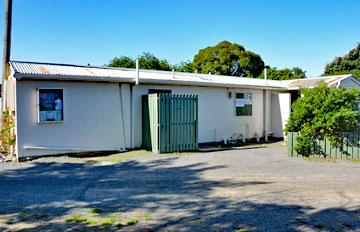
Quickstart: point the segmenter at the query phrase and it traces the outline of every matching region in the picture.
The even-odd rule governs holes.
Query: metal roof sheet
[[[330,86],[331,86],[347,78],[352,77],[352,75],[351,74],[347,74],[345,75],[341,75],[327,76],[311,78],[300,79],[292,80],[285,81],[288,82],[287,86],[289,90],[294,90],[298,89],[302,87],[312,87],[314,86],[321,81],[323,81],[329,85]]]
[[[240,87],[287,90],[288,89],[297,89],[300,87],[310,87],[323,80],[328,83],[337,82],[352,75],[331,76],[327,77],[311,78],[283,81],[271,80],[267,80],[256,78],[252,78],[228,76],[207,74],[201,74],[165,71],[151,70],[145,70],[139,69],[139,83],[186,85],[203,86],[226,87]],[[11,61],[10,63],[14,73],[14,77],[18,79],[34,79],[75,80],[98,81],[127,82],[136,83],[137,69],[84,66],[65,64],[59,64],[17,61]]]

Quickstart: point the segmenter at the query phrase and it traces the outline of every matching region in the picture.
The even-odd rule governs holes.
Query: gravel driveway
[[[279,143],[271,145],[213,152],[195,153],[180,155],[150,155],[117,164],[85,162],[81,159],[65,158],[48,158],[25,163],[9,164],[0,164],[0,230],[51,231],[77,230],[82,231],[120,230],[129,231],[360,231],[360,163],[345,161],[328,162],[310,161],[299,158],[290,158],[286,156],[286,147]],[[107,225],[88,221],[63,222],[66,218],[76,214],[98,218],[116,218]],[[89,209],[96,209],[102,211],[95,215],[89,213]],[[131,219],[134,223],[126,223]]]

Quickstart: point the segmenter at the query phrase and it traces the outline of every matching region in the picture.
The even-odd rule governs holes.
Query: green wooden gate
[[[143,111],[142,135],[143,147],[156,153],[171,152],[190,151],[198,149],[198,95],[158,94],[143,95],[142,113]]]

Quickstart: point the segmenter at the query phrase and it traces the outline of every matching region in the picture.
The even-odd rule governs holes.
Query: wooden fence
[[[360,159],[360,128],[352,132],[347,132],[344,142],[344,147],[342,151],[336,147],[332,147],[328,139],[318,140],[314,140],[314,146],[318,146],[321,152],[327,156],[327,157],[337,159],[335,158],[352,159]],[[288,132],[288,152],[289,156],[297,157],[303,155],[296,152],[295,147],[297,143],[296,139],[298,136],[299,132]],[[315,156],[321,156],[320,154]]]
[[[148,149],[153,151],[154,153],[171,152],[189,151],[198,149],[198,95],[192,95],[160,94],[151,94],[143,96],[143,146]]]

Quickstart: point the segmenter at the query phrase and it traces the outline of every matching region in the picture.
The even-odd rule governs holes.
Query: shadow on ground
[[[8,170],[0,172],[0,217],[23,212],[29,212],[33,215],[46,215],[46,218],[30,217],[26,220],[34,222],[34,226],[23,231],[38,231],[55,229],[60,231],[68,229],[89,230],[103,230],[102,226],[83,224],[65,224],[64,219],[58,220],[53,220],[73,213],[77,210],[92,208],[99,208],[108,214],[122,212],[131,212],[139,210],[149,212],[153,215],[153,219],[146,221],[140,221],[137,225],[121,228],[125,230],[154,231],[168,230],[181,231],[235,231],[239,229],[248,229],[252,231],[296,231],[300,229],[308,229],[330,231],[360,231],[360,208],[330,208],[325,210],[313,212],[309,206],[295,205],[261,204],[243,200],[240,195],[237,202],[223,197],[212,197],[212,190],[226,188],[241,188],[251,185],[266,185],[272,182],[233,182],[229,180],[213,181],[201,178],[202,173],[209,170],[227,168],[223,166],[210,166],[204,163],[200,163],[184,166],[171,166],[176,157],[146,162],[131,161],[120,164],[103,166],[80,163],[47,163],[33,162],[30,167]],[[110,231],[119,229],[115,226],[105,227]],[[0,230],[7,230],[10,225],[4,225]]]

